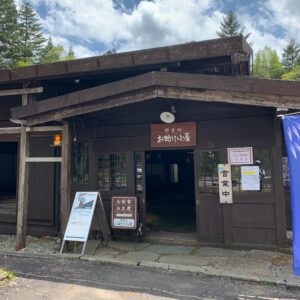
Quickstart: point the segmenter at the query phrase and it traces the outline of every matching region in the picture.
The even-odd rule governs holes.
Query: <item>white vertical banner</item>
[[[233,203],[232,192],[232,188],[231,169],[231,165],[229,164],[219,164],[218,167],[219,188],[219,193],[220,203],[224,203],[231,204]]]

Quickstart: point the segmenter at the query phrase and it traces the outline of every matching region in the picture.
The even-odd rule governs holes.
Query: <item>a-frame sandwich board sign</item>
[[[98,218],[99,226],[102,232],[104,240],[108,241],[111,235],[110,229],[108,223],[104,208],[101,197],[99,192],[85,192],[76,192],[68,222],[67,227],[65,231],[63,242],[61,246],[60,253],[62,253],[65,245],[65,241],[70,241],[83,242],[82,255],[84,254],[92,221],[96,208],[96,213]]]

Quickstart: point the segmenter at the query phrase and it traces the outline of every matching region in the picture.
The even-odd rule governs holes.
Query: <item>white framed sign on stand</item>
[[[98,210],[97,213],[99,220],[98,220],[101,228],[104,239],[108,240],[110,236],[110,231],[104,208],[101,197],[99,192],[76,192],[68,222],[65,232],[63,242],[61,246],[60,253],[62,253],[65,245],[65,242],[68,241],[83,242],[82,255],[84,254],[88,238],[89,233],[95,211],[96,206],[98,206]]]

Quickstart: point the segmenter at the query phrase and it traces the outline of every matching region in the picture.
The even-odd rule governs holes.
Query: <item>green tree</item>
[[[64,48],[61,46],[55,46],[52,41],[52,39],[50,36],[45,47],[41,49],[39,54],[38,63],[44,64],[49,63],[55,62],[60,60],[62,55],[64,51]]]
[[[271,48],[266,46],[262,49],[258,51],[255,57],[254,64],[253,72],[255,77],[264,78],[271,78],[278,79],[281,77],[282,73],[282,65],[277,54],[276,50],[271,49]]]
[[[14,0],[1,0],[0,11],[0,68],[10,68],[14,66],[16,62],[18,55],[18,22],[17,23],[18,14]]]
[[[23,3],[19,12],[19,33],[20,53],[19,60],[28,64],[32,64],[36,62],[36,59],[39,55],[46,41],[42,33],[42,29],[37,17],[29,2],[27,1]]]
[[[281,63],[282,62],[283,67],[286,71],[290,71],[298,64],[300,64],[300,50],[299,46],[294,39],[291,39],[287,46],[283,50],[282,59]]]
[[[222,19],[220,26],[220,31],[217,31],[217,35],[222,38],[226,37],[230,37],[234,36],[241,35],[244,33],[245,28],[243,27],[241,27],[241,25],[238,20],[238,16],[235,12],[231,11]],[[250,33],[244,35],[246,40],[250,35]]]
[[[55,61],[70,60],[75,59],[75,55],[72,49],[72,47],[70,47],[68,52],[66,55],[65,52],[64,47],[60,45],[54,45],[51,37],[50,36],[46,45],[40,52],[39,58],[38,59],[38,63],[43,64],[57,62]]]
[[[103,54],[106,55],[116,54],[117,52],[115,48],[110,48],[112,49],[109,49]]]
[[[70,46],[67,54],[64,58],[63,60],[67,60],[66,61],[75,59],[75,54],[72,47]]]
[[[300,81],[300,65],[298,65],[294,67],[291,71],[286,73],[282,75],[281,79],[284,80],[289,80]]]

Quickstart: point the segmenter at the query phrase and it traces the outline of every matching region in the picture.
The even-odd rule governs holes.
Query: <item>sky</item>
[[[217,38],[216,30],[218,31],[223,18],[231,9],[238,14],[241,26],[245,28],[244,33],[251,33],[249,40],[255,53],[264,46],[268,46],[276,50],[279,56],[292,37],[300,44],[300,0],[167,0],[35,0],[29,0],[34,9],[37,13],[44,31],[45,37],[51,36],[54,42],[64,46],[67,50],[71,45],[77,58],[99,55],[113,48],[118,52],[130,51],[161,46],[171,45]],[[23,0],[16,0],[18,7]]]

